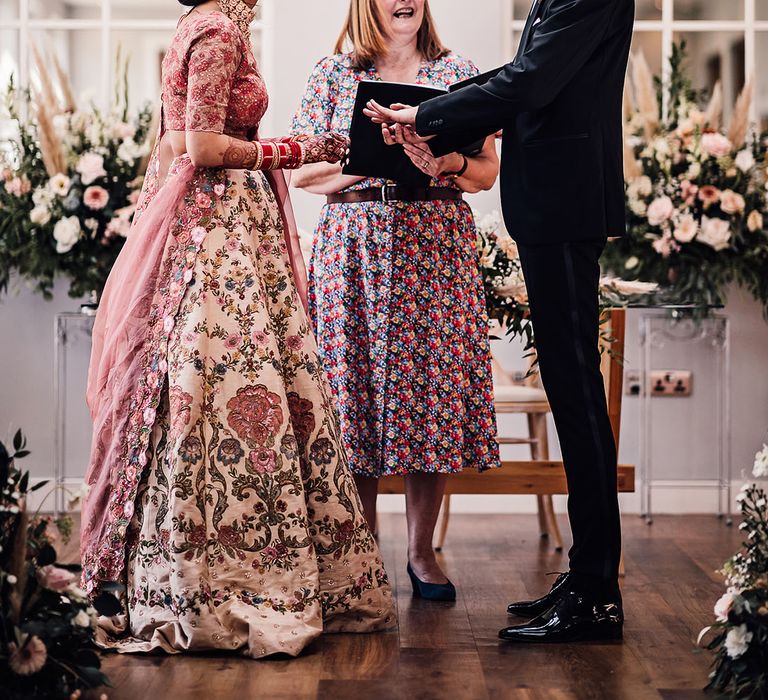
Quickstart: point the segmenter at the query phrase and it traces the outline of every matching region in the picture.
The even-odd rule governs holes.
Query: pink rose
[[[204,209],[210,209],[212,206],[212,201],[209,195],[203,192],[199,192],[196,197],[196,203],[199,208]]]
[[[242,337],[237,334],[230,334],[224,342],[225,347],[230,350],[235,350],[239,347],[242,342]]]
[[[249,458],[255,470],[260,474],[265,474],[274,472],[276,465],[276,457],[274,451],[266,448],[259,450],[255,450],[250,452]]]
[[[649,223],[653,226],[659,226],[672,217],[675,211],[674,206],[671,199],[665,195],[656,199],[649,205],[647,215]]]
[[[740,214],[744,211],[746,204],[743,196],[731,190],[725,190],[721,193],[720,202],[720,208],[726,213],[732,215]]]
[[[123,514],[125,519],[130,520],[134,513],[134,505],[133,501],[127,501],[123,507]]]
[[[256,330],[251,333],[251,339],[254,344],[258,346],[262,346],[268,344],[268,337],[266,333],[260,330]]]
[[[719,133],[707,133],[702,136],[701,142],[702,150],[708,155],[715,158],[726,156],[730,154],[733,148],[732,144],[728,138]]]
[[[15,177],[7,181],[5,185],[6,191],[13,196],[20,197],[28,193],[31,189],[31,183],[25,175],[21,177]]]
[[[104,161],[103,157],[93,152],[89,152],[82,155],[76,167],[77,172],[81,175],[82,184],[89,185],[97,179],[106,176],[107,174],[104,168]]]
[[[83,202],[87,207],[93,210],[101,210],[109,203],[109,193],[103,187],[97,186],[90,186],[84,191]]]
[[[234,252],[238,250],[240,246],[238,239],[234,237],[229,237],[226,241],[224,246],[226,250],[230,252]]]
[[[149,407],[144,410],[143,416],[145,425],[154,425],[155,420],[156,416],[156,411],[153,407]]]
[[[300,336],[296,335],[291,335],[286,340],[286,345],[290,350],[297,351],[301,350],[303,346],[303,340]]]
[[[669,232],[665,232],[663,236],[653,241],[652,246],[658,254],[665,258],[669,257],[672,253],[679,250],[679,246],[672,236]]]
[[[37,574],[39,584],[46,589],[58,592],[62,592],[66,590],[71,586],[76,584],[77,578],[74,574],[64,569],[51,565],[40,568]]]
[[[698,225],[695,219],[692,215],[689,214],[682,217],[678,220],[674,230],[674,237],[678,242],[687,243],[694,239],[698,231]]]
[[[216,196],[221,197],[224,193],[226,189],[225,185],[220,183],[214,186],[214,192]]]

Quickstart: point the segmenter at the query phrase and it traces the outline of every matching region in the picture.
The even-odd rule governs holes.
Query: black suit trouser
[[[574,544],[569,554],[573,582],[612,600],[618,592],[618,573],[621,554],[621,530],[617,489],[617,457],[600,367],[599,336],[599,259],[605,244],[605,240],[588,240],[535,246],[519,245],[520,258],[527,287],[541,374],[557,430],[569,488],[568,509]]]

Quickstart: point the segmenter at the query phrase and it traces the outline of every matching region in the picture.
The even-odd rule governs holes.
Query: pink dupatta
[[[102,582],[123,580],[126,532],[134,512],[134,503],[147,457],[148,444],[167,371],[167,344],[181,300],[188,285],[201,241],[193,242],[181,208],[186,197],[203,171],[195,169],[186,155],[175,160],[167,178],[141,214],[136,217],[126,243],[107,281],[95,322],[86,398],[93,421],[93,439],[86,481],[89,490],[83,504],[81,529],[82,583],[87,592],[94,593]],[[286,180],[283,172],[265,173],[278,202],[284,226],[284,234],[297,291],[306,312],[307,306],[307,278]],[[158,168],[162,129],[149,168]],[[154,194],[145,190],[141,197],[148,199]]]

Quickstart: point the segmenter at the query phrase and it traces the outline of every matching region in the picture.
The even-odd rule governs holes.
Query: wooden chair
[[[440,536],[445,537],[450,516],[450,496],[456,494],[494,495],[499,494],[511,495],[526,494],[542,497],[567,494],[567,484],[563,463],[559,461],[551,461],[540,448],[545,442],[539,437],[536,443],[530,442],[532,450],[537,449],[538,459],[509,461],[503,462],[501,468],[482,473],[470,469],[452,476],[447,480]],[[623,368],[619,358],[623,357],[626,317],[625,309],[616,309],[605,313],[604,328],[612,339],[611,347],[613,355],[604,352],[602,368],[608,402],[609,415],[617,446],[619,441],[623,387]],[[619,465],[617,487],[620,493],[635,492],[635,467],[631,465]],[[404,492],[402,478],[393,476],[381,478],[378,492],[384,494],[400,494]],[[540,433],[531,428],[531,440]],[[546,512],[546,501],[542,501],[545,507],[542,511]],[[554,513],[548,520],[554,521]],[[547,528],[553,527],[548,521]]]

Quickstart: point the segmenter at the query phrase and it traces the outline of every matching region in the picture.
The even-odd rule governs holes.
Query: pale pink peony
[[[63,592],[76,583],[77,577],[69,571],[52,565],[48,565],[38,570],[37,575],[39,584],[44,588],[57,592]]]
[[[109,203],[109,193],[103,187],[97,186],[90,186],[85,191],[83,197],[83,202],[89,209],[97,211],[102,209]]]
[[[659,226],[672,217],[675,211],[674,205],[671,199],[665,195],[656,199],[649,205],[647,215],[649,223],[653,226]]]
[[[103,157],[93,152],[89,152],[82,155],[76,167],[77,172],[81,174],[81,180],[84,185],[89,185],[99,178],[107,176],[107,174],[104,168],[104,161]]]
[[[744,211],[746,204],[743,196],[731,190],[725,190],[721,193],[720,202],[720,206],[723,212],[732,215],[740,214]]]
[[[19,675],[25,676],[34,674],[40,671],[45,666],[47,659],[47,650],[45,644],[37,636],[31,636],[24,641],[19,649],[15,643],[8,644],[10,653],[9,664],[13,672]]]
[[[708,245],[718,252],[729,247],[731,236],[730,224],[727,220],[716,218],[705,217],[702,220],[701,230],[698,236],[698,241]]]
[[[695,219],[692,215],[688,214],[681,217],[676,223],[674,231],[674,238],[681,243],[688,243],[694,239],[698,231],[698,225]]]
[[[672,253],[678,251],[680,247],[669,232],[665,232],[663,236],[653,241],[652,246],[658,254],[665,258],[669,257]]]
[[[718,158],[726,156],[730,154],[733,148],[731,141],[726,137],[719,133],[707,133],[702,136],[701,143],[702,149],[707,155]]]
[[[31,183],[25,175],[21,177],[15,177],[7,181],[5,185],[6,191],[13,196],[20,197],[30,192],[31,190]]]

